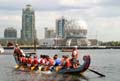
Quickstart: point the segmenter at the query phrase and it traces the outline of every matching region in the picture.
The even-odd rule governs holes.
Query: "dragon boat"
[[[17,61],[15,57],[16,64],[17,64],[15,68],[17,68],[15,69],[21,71],[25,71],[29,72],[27,71],[31,72],[29,71],[38,72],[44,72],[42,73],[47,72],[52,72],[50,73],[54,72],[64,74],[74,74],[78,73],[81,74],[86,71],[89,67],[91,62],[91,59],[89,55],[85,55],[84,57],[83,55],[83,63],[77,68],[73,68],[65,69],[67,68],[64,69],[56,70],[57,67],[53,67],[55,68],[51,71],[50,70],[46,71],[45,71],[41,69],[43,67],[39,66],[38,67],[37,69],[33,69],[34,67],[29,68],[29,67],[21,65],[19,61],[18,60]],[[26,53],[26,57],[28,54],[30,55],[34,55],[34,53],[30,53]]]

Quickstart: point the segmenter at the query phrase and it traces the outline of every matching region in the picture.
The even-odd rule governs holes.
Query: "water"
[[[96,71],[101,73],[107,76],[102,78],[98,75],[94,73],[89,71],[89,70],[84,73],[84,77],[72,75],[67,75],[55,74],[42,74],[38,73],[26,72],[16,71],[14,68],[14,67],[16,64],[12,55],[0,55],[0,81],[69,81],[67,80],[72,81],[120,81],[120,62],[120,50],[118,49],[106,49],[98,50],[94,49],[96,50],[79,50],[80,55],[79,56],[81,64],[82,62],[82,56],[87,54],[91,56],[91,60],[92,60],[90,67],[92,69],[96,70]],[[37,50],[38,57],[41,54],[47,54],[51,56],[53,56],[55,54],[59,54],[60,57],[65,54],[71,55],[71,53],[67,52],[60,52],[60,50]],[[8,53],[10,53],[14,50],[4,50]]]

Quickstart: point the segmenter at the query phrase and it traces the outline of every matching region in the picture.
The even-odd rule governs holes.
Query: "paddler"
[[[31,67],[34,67],[34,71],[36,69],[38,69],[38,65],[39,61],[38,63],[38,58],[35,54],[33,61],[33,66]]]
[[[71,57],[72,55],[71,63],[73,68],[78,68],[78,60],[79,62],[78,57],[78,50],[76,45],[73,49],[72,53]]]
[[[68,55],[65,55],[64,58],[64,64],[62,65],[63,67],[61,68],[66,68],[67,69],[71,68],[72,65],[70,59]]]
[[[56,62],[52,59],[54,58],[52,58],[47,55],[46,56],[46,65],[45,70],[51,70],[53,67],[55,63]]]
[[[55,62],[54,66],[59,66],[61,64],[61,60],[59,59],[57,54],[55,54],[53,58]]]
[[[14,55],[16,62],[20,63],[18,62],[20,62],[20,57],[22,57],[22,53],[20,48],[17,43],[16,45],[15,43],[14,51]]]
[[[26,60],[27,64],[27,67],[31,68],[32,64],[33,64],[33,60],[31,56],[27,56],[27,62]]]

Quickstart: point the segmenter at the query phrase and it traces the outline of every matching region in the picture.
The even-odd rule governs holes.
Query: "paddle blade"
[[[18,69],[19,67],[19,65],[16,65],[15,68]]]
[[[35,68],[35,66],[33,66],[32,65],[31,70],[34,70]]]
[[[96,74],[100,75],[101,77],[105,77],[105,75],[98,72],[94,70],[90,69],[89,68],[90,71],[95,73]]]
[[[55,69],[56,72],[60,71],[60,70],[62,67],[61,66],[57,66]]]

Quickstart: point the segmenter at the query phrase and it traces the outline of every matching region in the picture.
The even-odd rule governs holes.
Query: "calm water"
[[[80,55],[79,56],[81,64],[83,62],[82,60],[82,56],[85,55],[89,54],[91,56],[91,60],[92,60],[90,68],[95,70],[101,73],[106,75],[106,77],[104,78],[98,77],[100,76],[96,74],[89,71],[88,71],[84,73],[84,77],[78,76],[80,75],[76,76],[70,75],[52,74],[42,74],[27,72],[15,71],[14,66],[16,65],[14,59],[12,55],[0,55],[0,81],[69,81],[67,80],[72,81],[120,81],[120,50],[116,49],[117,50],[113,49],[109,49],[105,50],[79,50]],[[60,50],[37,50],[37,53],[38,55],[43,54],[50,54],[48,55],[52,56],[57,53],[60,57],[64,54],[72,55],[71,54],[71,53],[60,52]],[[6,50],[7,53],[11,53],[13,51],[11,50]]]

